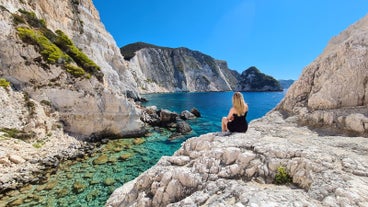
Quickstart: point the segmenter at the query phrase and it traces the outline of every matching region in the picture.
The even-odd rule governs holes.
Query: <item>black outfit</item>
[[[229,131],[232,132],[246,132],[248,128],[248,124],[246,118],[247,112],[244,112],[246,113],[242,116],[238,116],[237,114],[233,114],[233,120],[228,122],[227,125]]]

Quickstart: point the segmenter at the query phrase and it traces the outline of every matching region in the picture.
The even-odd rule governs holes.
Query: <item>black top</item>
[[[246,118],[247,112],[244,112],[246,113],[242,116],[238,116],[237,114],[233,114],[234,119],[232,121],[228,122],[227,126],[230,132],[246,132],[248,128],[248,124]]]

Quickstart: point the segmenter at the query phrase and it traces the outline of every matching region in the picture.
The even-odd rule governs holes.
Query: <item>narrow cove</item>
[[[76,161],[68,161],[60,164],[58,172],[50,176],[47,183],[40,185],[30,185],[25,187],[19,191],[10,192],[0,200],[0,206],[43,206],[103,206],[110,195],[116,188],[133,179],[152,166],[163,156],[172,155],[180,146],[182,142],[191,137],[211,132],[215,132],[220,130],[220,120],[222,116],[226,115],[231,104],[231,100],[232,92],[222,92],[218,93],[186,93],[158,94],[144,95],[150,101],[145,104],[146,106],[155,105],[159,108],[165,108],[178,113],[184,110],[188,110],[195,107],[201,112],[202,117],[188,122],[193,127],[193,132],[180,139],[170,141],[169,139],[171,132],[164,129],[159,130],[151,128],[147,137],[135,139],[126,139],[110,140],[108,143],[101,145],[93,155]],[[270,92],[244,93],[244,96],[250,108],[249,112],[248,121],[261,117],[275,106],[283,98],[285,91],[283,92]]]

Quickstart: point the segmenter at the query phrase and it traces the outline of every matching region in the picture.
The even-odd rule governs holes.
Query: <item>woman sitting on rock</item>
[[[230,110],[228,116],[222,118],[222,132],[246,132],[248,128],[248,124],[246,118],[246,117],[248,110],[248,106],[245,102],[243,96],[240,92],[235,92],[232,98],[232,102],[233,106]]]

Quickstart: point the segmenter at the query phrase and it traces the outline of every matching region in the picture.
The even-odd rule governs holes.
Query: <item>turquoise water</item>
[[[158,132],[151,129],[148,137],[137,139],[129,139],[111,140],[106,144],[101,146],[100,150],[91,157],[87,157],[77,161],[69,161],[61,164],[60,169],[56,174],[50,175],[49,181],[42,185],[29,185],[19,191],[10,192],[7,196],[0,197],[0,206],[32,206],[79,206],[98,207],[103,206],[113,191],[127,182],[133,179],[152,166],[164,155],[172,155],[180,146],[182,142],[188,138],[210,132],[220,131],[221,127],[220,123],[221,117],[226,116],[231,106],[231,102],[232,92],[212,92],[210,93],[186,93],[156,94],[144,95],[150,101],[144,104],[147,106],[152,105],[179,113],[184,110],[189,110],[194,107],[198,109],[201,113],[201,118],[189,121],[194,131],[183,138],[173,141],[167,140],[171,133],[165,130]],[[284,97],[285,92],[254,92],[250,93],[243,93],[245,99],[249,106],[248,121],[258,118],[266,114],[270,110],[275,107],[280,100]],[[100,163],[95,162],[100,159]]]

